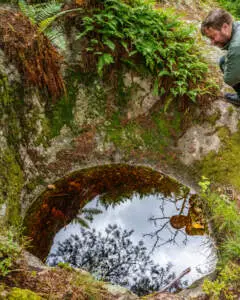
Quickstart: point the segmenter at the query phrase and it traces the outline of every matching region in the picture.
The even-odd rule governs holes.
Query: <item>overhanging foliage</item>
[[[59,38],[60,36],[56,31],[60,23],[67,19],[70,26],[74,25],[77,29],[76,39],[81,41],[82,45],[81,54],[83,72],[96,72],[100,76],[116,81],[116,71],[124,67],[135,71],[141,75],[145,74],[152,76],[153,92],[164,100],[166,109],[173,100],[177,100],[182,108],[189,100],[195,103],[199,96],[210,92],[213,86],[209,87],[207,76],[208,69],[201,56],[195,42],[195,30],[193,26],[185,25],[179,21],[177,16],[172,14],[155,9],[153,5],[143,0],[120,1],[116,0],[91,0],[87,1],[73,1],[68,5],[61,6],[54,1],[47,4],[22,6],[26,15],[35,20],[41,30],[50,36]],[[22,5],[25,0],[21,0]]]
[[[16,65],[21,75],[26,86],[32,85],[37,86],[40,90],[45,91],[48,95],[54,99],[58,98],[64,90],[64,83],[60,71],[60,67],[61,57],[44,34],[40,33],[37,26],[33,24],[30,20],[21,13],[4,9],[0,9],[0,16],[1,20],[0,25],[0,47],[4,52],[9,61]]]

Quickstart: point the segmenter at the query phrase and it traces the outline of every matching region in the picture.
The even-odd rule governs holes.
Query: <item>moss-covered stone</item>
[[[106,110],[106,95],[101,81],[93,75],[89,74],[84,74],[78,71],[73,72],[69,72],[66,78],[67,86],[66,93],[47,113],[51,130],[51,137],[54,137],[58,135],[64,125],[68,126],[72,131],[76,135],[80,133],[83,126],[92,125],[96,124],[96,119],[103,118]]]
[[[233,186],[238,190],[240,190],[240,180],[239,176],[240,168],[240,162],[239,158],[240,148],[240,133],[239,131],[232,135],[230,135],[229,131],[226,127],[219,128],[218,135],[222,142],[222,146],[218,152],[211,151],[202,161],[196,164],[197,168],[200,168],[202,175],[208,177],[212,182],[225,184],[229,184]]]
[[[1,187],[0,192],[0,204],[5,203],[7,207],[6,216],[5,216],[7,223],[13,225],[17,225],[20,220],[20,198],[21,192],[23,185],[24,180],[23,173],[19,164],[16,158],[14,150],[12,148],[8,148],[1,151],[1,156],[0,167],[1,171],[0,184]]]
[[[1,101],[0,102],[1,104],[6,105],[10,104],[13,100],[12,95],[11,97],[12,90],[9,85],[7,77],[0,74],[0,97]]]
[[[221,114],[219,110],[217,111],[211,115],[207,118],[207,121],[213,126],[215,125],[217,120],[220,118]]]
[[[233,106],[229,106],[228,109],[229,116],[231,116],[233,114],[234,110]]]
[[[15,299],[22,300],[41,300],[42,298],[37,294],[27,289],[13,288],[9,294],[8,293],[7,299],[10,300],[17,300]]]
[[[177,111],[173,111],[169,114],[165,114],[162,110],[158,112],[135,120],[124,121],[119,113],[113,114],[111,120],[106,122],[104,127],[99,129],[105,131],[106,141],[114,143],[116,147],[126,152],[139,151],[143,152],[150,151],[154,154],[164,154],[167,148],[172,146],[176,137],[181,133],[181,125],[182,119],[181,114]],[[170,155],[166,156],[170,159]]]

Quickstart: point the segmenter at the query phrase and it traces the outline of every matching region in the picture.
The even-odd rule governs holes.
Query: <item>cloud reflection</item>
[[[110,224],[116,224],[127,230],[133,229],[132,241],[136,244],[142,239],[150,252],[153,247],[155,240],[149,236],[144,235],[155,231],[160,225],[149,220],[152,216],[170,217],[179,213],[183,200],[176,201],[173,197],[163,198],[163,194],[153,194],[142,197],[136,193],[133,197],[118,205],[105,208],[100,204],[99,197],[96,197],[84,207],[87,208],[100,208],[104,213],[95,216],[93,221],[90,226],[103,234],[106,227]],[[216,261],[216,257],[213,250],[213,243],[207,235],[201,236],[187,236],[186,244],[184,241],[184,234],[179,234],[176,238],[176,243],[167,243],[160,247],[156,247],[152,253],[152,259],[162,267],[166,267],[168,263],[173,264],[172,270],[178,275],[187,268],[191,266],[191,272],[182,279],[187,280],[189,284],[212,271],[215,267]],[[70,224],[58,232],[54,240],[50,253],[55,252],[58,242],[62,242],[72,234],[80,234],[80,224]],[[161,241],[168,241],[170,235],[176,233],[176,229],[172,228],[168,223],[161,232]],[[187,207],[182,213],[187,214]],[[200,269],[203,274],[198,271]]]

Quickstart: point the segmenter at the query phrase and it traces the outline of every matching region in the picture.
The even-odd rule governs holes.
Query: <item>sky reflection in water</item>
[[[135,230],[131,237],[132,241],[137,244],[139,240],[143,240],[150,252],[156,242],[156,236],[151,237],[147,234],[151,234],[164,225],[159,236],[160,237],[151,255],[152,259],[161,266],[165,267],[169,262],[173,264],[171,271],[175,272],[177,276],[188,267],[191,267],[191,272],[184,276],[183,280],[187,280],[189,285],[194,281],[203,276],[209,273],[214,269],[216,262],[213,243],[207,235],[193,236],[186,235],[184,229],[177,230],[171,227],[169,222],[169,218],[174,215],[178,215],[182,206],[183,200],[176,201],[173,197],[165,197],[161,194],[153,194],[141,197],[136,192],[131,198],[120,204],[114,207],[110,206],[106,209],[99,203],[99,197],[96,197],[84,207],[87,208],[96,208],[101,209],[104,213],[94,216],[94,221],[88,225],[103,233],[108,224],[118,224],[122,229]],[[57,242],[62,242],[73,234],[77,234],[81,235],[80,224],[71,223],[56,234],[50,253],[54,253],[57,247]],[[155,223],[148,219],[152,217],[165,218]],[[183,215],[188,215],[188,204],[183,211]]]

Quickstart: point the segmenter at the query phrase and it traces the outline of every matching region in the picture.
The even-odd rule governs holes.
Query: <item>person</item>
[[[205,220],[203,216],[203,212],[201,207],[201,203],[197,201],[198,198],[196,194],[193,194],[189,199],[189,207],[188,214],[187,216],[183,215],[175,215],[170,218],[170,223],[172,227],[176,229],[180,229],[185,227],[185,231],[187,235],[203,235],[207,232],[207,228],[205,222]]]
[[[229,102],[237,106],[240,106],[240,22],[234,21],[232,15],[228,12],[222,9],[215,9],[210,11],[205,19],[201,25],[201,31],[202,35],[210,39],[212,45],[216,46],[224,50],[227,50],[227,54],[221,57],[219,63],[220,68],[223,73],[224,82],[230,86],[234,89],[236,93],[225,93],[224,98]]]

